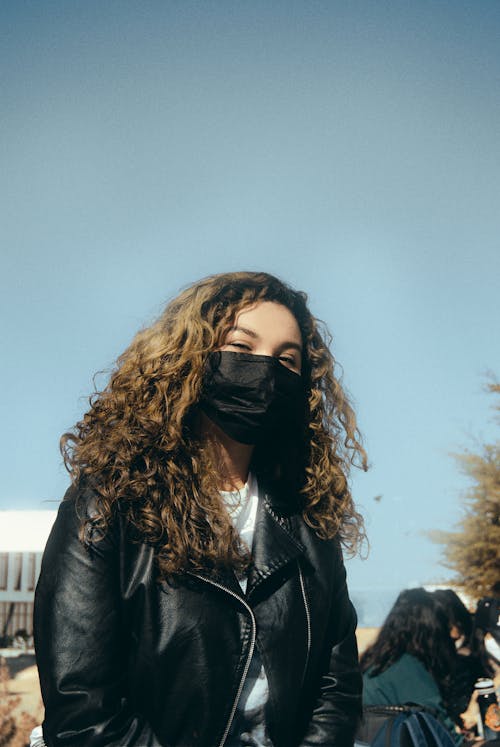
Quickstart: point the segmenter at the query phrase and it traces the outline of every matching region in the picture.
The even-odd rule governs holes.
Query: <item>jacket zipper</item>
[[[304,579],[300,563],[298,560],[298,564],[300,585],[305,609],[307,628],[307,646],[306,659],[303,672],[301,687],[303,686],[309,661],[311,646],[311,617],[307,598]]]
[[[256,639],[256,621],[253,611],[247,602],[230,589],[219,583],[191,571],[191,574],[204,581],[226,592],[239,601],[247,610],[251,616],[252,624],[251,644],[240,682],[226,726],[221,740],[218,747],[223,747],[229,733],[233,721],[237,706],[248,672],[254,651]]]

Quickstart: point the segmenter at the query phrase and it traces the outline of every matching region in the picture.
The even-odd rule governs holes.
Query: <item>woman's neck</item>
[[[201,434],[212,441],[221,467],[221,484],[218,489],[228,491],[241,489],[247,481],[250,463],[255,446],[237,442],[231,438],[202,412],[201,417]]]

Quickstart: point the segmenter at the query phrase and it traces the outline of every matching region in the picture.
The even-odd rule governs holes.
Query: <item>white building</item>
[[[33,608],[34,592],[40,571],[42,553],[57,512],[53,510],[38,511],[0,511],[0,637],[7,635],[13,636],[18,630],[26,630],[30,636],[33,630]]]

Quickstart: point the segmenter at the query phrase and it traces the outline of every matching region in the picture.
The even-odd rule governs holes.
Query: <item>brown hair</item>
[[[271,274],[256,272],[237,272],[211,276],[192,285],[170,302],[155,323],[139,332],[118,360],[106,387],[90,396],[90,409],[72,431],[63,435],[60,446],[73,483],[90,482],[96,495],[98,517],[94,524],[105,532],[118,504],[141,540],[154,545],[161,578],[184,570],[221,566],[242,568],[247,560],[220,497],[220,476],[211,447],[197,436],[194,424],[207,354],[220,346],[238,311],[263,300],[281,303],[295,315],[304,341],[303,377],[308,397],[308,415],[297,460],[284,453],[272,455],[274,477],[285,474],[291,463],[298,464],[294,477],[303,518],[319,537],[328,538],[339,534],[346,548],[353,552],[364,537],[363,521],[354,506],[347,480],[352,463],[367,468],[366,453],[362,447],[353,410],[335,372],[335,361],[328,347],[329,335],[309,312],[305,293],[295,291]],[[265,472],[266,460],[256,451],[255,463]]]

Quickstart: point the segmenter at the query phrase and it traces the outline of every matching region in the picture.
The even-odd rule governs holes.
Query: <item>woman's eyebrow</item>
[[[259,335],[255,331],[251,329],[238,326],[234,326],[229,329],[228,332],[241,332],[255,339],[259,339]],[[283,350],[291,348],[298,350],[300,352],[302,352],[302,344],[292,341],[285,341],[280,345],[280,349]]]
[[[300,352],[302,352],[302,345],[299,343],[291,341],[281,343],[280,348],[283,350],[291,348],[298,350]]]
[[[229,332],[242,332],[247,335],[255,339],[257,339],[259,336],[255,331],[250,329],[237,326],[236,326],[229,328]]]

